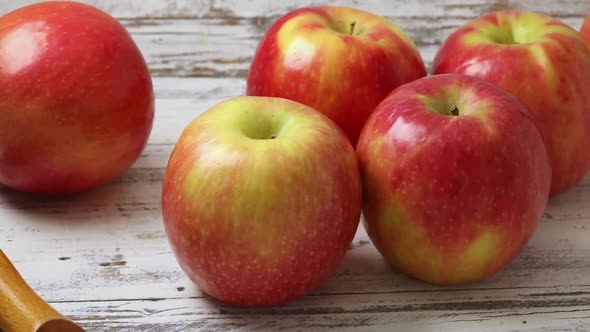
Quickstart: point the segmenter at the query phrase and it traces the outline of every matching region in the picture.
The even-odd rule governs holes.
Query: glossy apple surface
[[[579,33],[559,21],[546,16],[532,13],[515,11],[500,11],[473,20],[450,35],[436,55],[433,66],[433,74],[450,73],[466,74],[479,77],[502,87],[515,96],[529,109],[544,137],[549,153],[553,168],[551,193],[556,194],[566,191],[578,182],[590,170],[590,154],[587,149],[590,144],[590,95],[587,90],[590,85],[590,50]]]
[[[137,159],[145,145],[151,129],[154,113],[154,99],[150,75],[143,57],[128,33],[115,19],[93,7],[73,2],[47,2],[24,7],[0,17],[0,183],[20,191],[51,194],[71,193],[89,189],[109,181],[127,168]]]
[[[306,104],[328,116],[342,128],[354,146],[363,125],[372,111],[383,98],[396,87],[426,75],[425,66],[415,45],[401,29],[382,17],[356,9],[344,7],[325,6],[297,9],[285,15],[272,25],[260,42],[252,62],[247,81],[247,94],[257,96],[272,96],[290,99]]]
[[[240,97],[220,103],[197,118],[184,130],[171,156],[164,180],[162,205],[166,232],[179,263],[188,276],[205,292],[222,301],[243,306],[264,306],[280,304],[304,295],[317,287],[333,273],[350,245],[360,220],[362,187],[354,149],[337,125],[318,112],[306,106],[286,99],[258,97]]]
[[[496,86],[476,78],[460,75],[440,75],[422,79],[398,88],[379,105],[363,130],[357,148],[364,189],[364,212],[367,232],[380,253],[394,266],[414,277],[436,284],[459,284],[477,281],[492,275],[516,257],[531,236],[541,218],[548,199],[551,173],[549,159],[541,135],[524,107],[515,98]]]

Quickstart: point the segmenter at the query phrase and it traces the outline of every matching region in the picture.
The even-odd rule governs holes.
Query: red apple
[[[539,14],[515,11],[500,11],[475,19],[449,36],[434,59],[433,74],[450,73],[466,74],[479,77],[500,86],[518,98],[530,111],[545,140],[552,164],[552,194],[564,192],[577,183],[590,170],[590,154],[587,149],[590,144],[590,95],[587,90],[590,85],[590,50],[579,33],[557,20]]]
[[[90,6],[73,2],[46,2],[24,7],[0,17],[0,183],[21,191],[37,193],[68,193],[86,190],[107,182],[125,170],[137,159],[145,145],[151,130],[154,113],[154,98],[150,75],[143,57],[128,33],[114,18]]]
[[[586,41],[590,43],[590,12],[586,17],[581,28],[581,33],[586,40]]]
[[[476,281],[491,275],[510,262],[521,250],[535,230],[548,200],[551,170],[547,152],[540,133],[523,105],[503,90],[478,78],[460,75],[440,75],[422,79],[398,88],[379,105],[368,121],[360,137],[357,149],[364,187],[364,212],[367,232],[380,253],[393,265],[409,275],[436,284],[456,284]]]
[[[260,42],[252,62],[247,81],[247,94],[255,96],[271,96],[287,98],[310,106],[331,118],[344,130],[354,146],[363,125],[372,111],[383,98],[396,87],[425,76],[426,70],[416,46],[404,32],[385,18],[352,8],[325,6],[297,9],[287,14],[274,23]]]
[[[170,158],[164,181],[162,205],[166,232],[180,265],[190,278],[205,292],[222,301],[243,306],[263,306],[280,304],[304,295],[317,287],[333,273],[349,247],[360,220],[362,187],[354,149],[338,126],[322,114],[302,104],[280,98],[240,97],[220,103],[197,118],[184,130]]]

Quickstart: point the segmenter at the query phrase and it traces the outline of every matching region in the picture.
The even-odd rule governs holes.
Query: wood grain
[[[278,308],[251,310],[228,307],[211,301],[186,298],[155,301],[114,301],[93,303],[80,310],[81,303],[65,303],[59,307],[95,331],[129,330],[140,331],[180,331],[203,330],[211,331],[254,330],[276,331],[283,330],[325,330],[329,328],[348,331],[387,329],[393,327],[400,331],[501,331],[587,331],[589,324],[580,318],[590,316],[588,295],[552,295],[540,297],[536,290],[532,288],[523,291],[516,296],[510,290],[498,290],[478,291],[477,294],[488,295],[494,299],[476,300],[473,291],[461,290],[439,294],[435,292],[402,292],[381,294],[309,296],[300,301]],[[108,321],[96,319],[97,314],[108,316]]]
[[[256,49],[259,40],[274,19],[260,18],[236,17],[229,21],[223,18],[200,18],[123,20],[144,54],[154,76],[215,77],[246,77],[251,59]],[[411,37],[418,47],[425,62],[429,69],[440,45],[449,34],[475,16],[457,16],[450,15],[438,17],[388,17]],[[582,12],[577,15],[565,15],[560,18],[567,24],[577,29],[582,23]],[[590,1],[585,4],[590,11]],[[514,6],[514,8],[524,8],[524,6]]]
[[[260,38],[273,21],[295,7],[319,5],[324,2],[316,0],[299,1],[295,4],[286,2],[253,0],[248,1],[214,0],[207,1],[185,0],[129,0],[125,1],[109,0],[84,1],[98,7],[119,18],[131,33],[145,56],[153,75],[159,76],[208,77],[245,77],[253,54]],[[469,1],[465,0],[423,1],[418,2],[398,0],[392,1],[369,1],[360,3],[354,0],[345,0],[337,4],[356,7],[383,15],[406,31],[416,43],[429,69],[440,43],[453,31],[471,19],[494,10],[513,9],[533,11],[553,16],[578,29],[586,12],[590,11],[590,0],[547,1]],[[36,1],[4,1],[0,3],[0,13],[5,12]]]
[[[216,17],[225,18],[244,17],[248,18],[267,17],[272,18],[299,7],[322,5],[327,2],[318,0],[301,0],[293,2],[258,0],[127,0],[123,1],[115,0],[81,0],[81,2],[95,6],[118,18],[209,18]],[[466,18],[470,18],[481,15],[490,11],[512,8],[546,13],[556,17],[578,16],[590,9],[587,0],[582,1],[576,0],[543,1],[529,0],[498,0],[494,1],[478,0],[424,0],[419,2],[400,0],[371,0],[361,2],[357,0],[340,0],[337,5],[356,7],[388,17],[443,17],[454,16]],[[30,4],[41,2],[34,0],[22,0],[18,1],[3,1],[0,5],[0,12],[6,12]]]
[[[35,290],[61,312],[73,318],[90,331],[303,330],[496,331],[590,331],[590,175],[569,192],[552,199],[537,231],[520,256],[508,267],[488,280],[467,286],[441,288],[411,279],[389,267],[378,254],[361,226],[337,273],[320,288],[304,298],[282,307],[254,310],[232,308],[213,301],[196,288],[178,267],[164,234],[160,211],[161,183],[167,161],[174,144],[185,126],[200,113],[222,100],[244,94],[246,72],[259,38],[277,17],[296,6],[320,4],[317,0],[300,1],[295,4],[276,1],[198,0],[94,0],[86,2],[106,10],[121,20],[141,48],[153,74],[157,100],[155,125],[147,148],[134,166],[112,183],[82,195],[52,198],[24,195],[0,187],[0,245]],[[431,62],[438,47],[447,35],[470,19],[492,10],[511,8],[537,11],[554,16],[577,28],[590,7],[590,1],[475,1],[471,0],[413,1],[367,1],[343,0],[338,3],[357,7],[383,14],[404,29],[414,39],[427,63]],[[0,1],[0,14],[33,1]]]
[[[6,255],[0,249],[0,330],[7,332],[84,332],[81,328],[65,317],[48,304],[33,291],[12,264]]]

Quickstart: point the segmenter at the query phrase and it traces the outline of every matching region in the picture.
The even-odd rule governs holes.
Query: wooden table
[[[294,6],[277,1],[243,0],[86,0],[118,17],[129,30],[145,55],[153,74],[157,100],[156,120],[149,144],[136,164],[122,176],[102,188],[74,197],[48,198],[27,196],[0,187],[0,245],[33,287],[56,308],[77,321],[90,331],[114,331],[275,330],[286,329],[307,330],[486,331],[590,331],[590,175],[569,192],[551,200],[538,230],[521,255],[508,267],[488,280],[468,286],[441,288],[410,279],[388,267],[369,241],[362,226],[337,273],[317,291],[285,306],[256,310],[228,307],[204,296],[179,269],[164,234],[160,208],[161,182],[168,157],[183,128],[201,112],[220,101],[244,93],[246,73],[258,40],[274,19],[294,7],[321,3],[315,0],[300,1]],[[467,0],[417,1],[367,1],[343,0],[338,4],[358,7],[387,16],[406,31],[417,43],[426,62],[430,64],[439,45],[450,32],[470,19],[489,11],[511,7],[548,13],[577,28],[590,7],[590,0],[502,1]],[[34,2],[1,0],[0,13]]]

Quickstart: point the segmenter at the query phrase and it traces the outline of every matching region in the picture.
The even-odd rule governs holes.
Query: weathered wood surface
[[[119,18],[132,34],[142,50],[154,75],[158,76],[221,77],[245,77],[252,56],[259,40],[269,25],[282,14],[297,7],[324,3],[322,1],[312,0],[294,2],[261,0],[240,1],[156,0],[87,0],[83,2],[95,5]],[[384,15],[407,32],[419,47],[425,62],[429,67],[440,44],[448,34],[469,20],[490,11],[510,8],[534,11],[553,16],[578,29],[582,23],[583,14],[590,10],[590,0],[501,1],[448,0],[438,1],[367,1],[345,0],[337,4],[356,7]],[[5,12],[36,1],[30,0],[19,1],[1,0],[0,12]]]
[[[152,70],[157,94],[157,116],[149,145],[138,162],[122,176],[109,185],[76,197],[44,198],[27,196],[0,187],[0,245],[35,290],[59,310],[75,319],[90,331],[278,330],[285,329],[308,330],[491,331],[590,331],[590,176],[568,193],[552,199],[538,230],[523,252],[509,267],[486,281],[468,286],[443,288],[412,280],[388,267],[375,250],[361,227],[337,274],[313,294],[285,306],[260,310],[238,309],[219,304],[203,295],[181,272],[171,252],[163,231],[160,207],[161,182],[167,159],[178,136],[191,119],[219,101],[245,93],[244,77],[259,37],[275,18],[294,7],[315,4],[320,1],[303,1],[287,4],[277,1],[96,0],[86,1],[110,12],[124,23],[140,46]],[[590,7],[590,1],[469,1],[465,0],[423,1],[347,1],[338,2],[386,15],[406,30],[418,45],[426,62],[430,63],[441,41],[454,29],[468,20],[491,10],[511,7],[538,11],[557,17],[577,28]],[[35,1],[0,0],[0,13]]]

